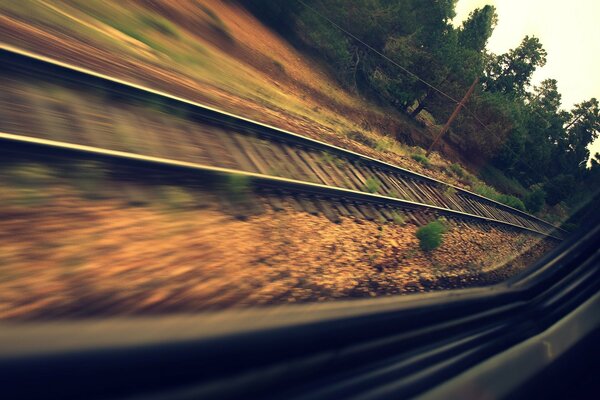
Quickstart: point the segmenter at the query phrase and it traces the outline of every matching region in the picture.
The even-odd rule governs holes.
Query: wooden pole
[[[458,104],[445,125],[429,147],[426,154],[428,158],[432,150],[441,138],[447,131],[454,120],[457,116],[460,110],[464,105],[473,92],[477,83],[478,83],[479,78],[475,78],[475,79],[463,98]]]

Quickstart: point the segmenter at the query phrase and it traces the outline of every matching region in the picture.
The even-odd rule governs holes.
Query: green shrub
[[[482,196],[509,206],[522,211],[526,210],[524,203],[518,198],[514,196],[510,195],[501,194],[491,187],[484,184],[477,184],[473,189],[474,192]]]
[[[454,187],[450,186],[448,186],[445,191],[446,195],[450,197],[452,197],[456,195],[457,191]]]
[[[108,174],[108,171],[105,165],[99,162],[93,161],[83,161],[74,165],[67,171],[66,176],[70,178],[70,182],[86,199],[104,199],[106,195],[104,188],[106,179]]]
[[[500,195],[499,197],[495,199],[497,201],[504,204],[521,211],[526,211],[526,208],[523,202],[523,201],[516,197],[511,195]]]
[[[426,251],[430,251],[437,248],[441,245],[442,241],[442,236],[447,230],[446,226],[442,222],[438,220],[439,221],[434,221],[424,226],[419,228],[416,233],[416,237],[419,239],[420,246],[422,250]]]
[[[429,166],[430,164],[430,163],[429,159],[425,156],[418,154],[412,154],[411,157],[414,160],[420,163],[425,166]]]
[[[163,199],[166,204],[170,207],[174,209],[181,209],[190,208],[195,205],[195,200],[194,196],[190,191],[185,188],[177,186],[166,185],[159,188]]]
[[[546,199],[549,205],[553,206],[559,203],[567,198],[572,193],[576,183],[574,178],[570,175],[561,174],[551,179],[549,182],[544,184],[544,190],[547,194]]]
[[[529,193],[525,197],[524,202],[528,210],[533,213],[538,213],[544,207],[546,194],[540,185],[533,185],[530,189]]]
[[[393,213],[392,211],[392,217],[395,224],[400,225],[404,225],[405,223],[405,218],[400,214],[394,211]]]
[[[366,181],[365,185],[363,187],[363,191],[365,191],[369,193],[377,193],[380,187],[381,183],[377,178],[368,178]]]
[[[458,163],[454,163],[449,166],[449,170],[453,173],[458,177],[461,178],[465,178],[466,174],[466,172]]]
[[[26,187],[36,187],[43,186],[53,181],[55,177],[54,171],[42,164],[32,163],[22,163],[24,164],[19,164],[6,168],[4,175],[6,178],[12,185]]]
[[[251,189],[251,181],[249,177],[244,175],[232,174],[227,177],[225,183],[225,191],[226,195],[231,202],[239,206],[246,204],[249,200]]]

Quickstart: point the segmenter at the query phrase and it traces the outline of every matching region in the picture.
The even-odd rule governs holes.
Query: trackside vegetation
[[[475,191],[519,209],[557,215],[565,210],[574,209],[592,198],[600,186],[600,155],[591,155],[587,147],[600,135],[600,104],[596,98],[584,99],[569,110],[563,109],[556,79],[546,79],[535,87],[531,81],[534,72],[545,65],[548,53],[536,36],[525,36],[519,45],[503,54],[493,54],[485,47],[499,19],[493,5],[474,9],[466,20],[459,24],[454,23],[456,0],[310,0],[281,2],[266,0],[244,1],[249,9],[291,41],[302,45],[323,59],[340,82],[350,90],[378,103],[386,103],[415,119],[427,117],[439,126],[445,122],[457,104],[451,99],[461,99],[476,77],[480,80],[467,104],[468,111],[461,112],[453,124],[448,137],[452,146],[474,165],[488,165],[493,173],[485,173],[484,180],[507,195],[501,195],[482,187]],[[464,181],[469,180],[469,174],[456,164],[448,169]],[[353,131],[351,136],[375,148],[375,141]],[[365,43],[414,74],[409,74],[367,47]],[[415,160],[426,165],[426,158],[412,156]],[[361,40],[354,39],[342,30],[348,31]]]
[[[431,222],[426,225],[419,228],[416,233],[416,237],[418,238],[421,249],[425,251],[430,251],[435,249],[439,247],[442,243],[442,239],[443,234],[448,230],[443,221],[437,220],[432,222]]]

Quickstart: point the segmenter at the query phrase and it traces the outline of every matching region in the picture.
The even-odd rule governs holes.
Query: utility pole
[[[428,158],[432,150],[441,138],[447,131],[454,120],[457,116],[460,110],[464,105],[467,101],[473,92],[477,83],[478,83],[479,78],[475,78],[475,79],[463,98],[458,104],[445,125],[429,147],[426,154]]]

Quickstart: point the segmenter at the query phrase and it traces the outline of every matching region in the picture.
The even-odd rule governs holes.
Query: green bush
[[[529,193],[525,197],[524,201],[527,208],[530,212],[535,213],[539,212],[544,207],[546,194],[540,185],[533,185],[530,189]]]
[[[511,195],[501,195],[495,199],[493,199],[499,202],[521,211],[526,211],[526,208],[523,202],[523,201],[516,197]]]
[[[445,191],[446,195],[450,197],[452,197],[456,195],[457,194],[457,190],[453,187],[452,186],[448,186]]]
[[[392,213],[393,222],[398,225],[404,225],[405,223],[405,218],[400,214],[395,211]]]
[[[473,189],[474,192],[482,196],[501,203],[522,211],[526,210],[524,203],[518,198],[514,196],[510,195],[501,194],[491,187],[484,184],[477,184]]]
[[[465,171],[459,164],[455,163],[454,163],[449,166],[449,170],[453,173],[458,177],[460,178],[464,178],[466,176],[466,172]]]
[[[187,189],[183,187],[168,185],[160,187],[160,192],[165,203],[167,205],[173,209],[184,209],[193,207],[195,204],[195,199],[193,193]]]
[[[416,233],[416,236],[419,240],[420,245],[421,249],[425,251],[429,251],[437,248],[441,245],[442,241],[442,236],[447,230],[446,226],[442,222],[438,220],[439,221],[434,221],[424,226],[419,228]]]
[[[429,166],[430,164],[430,162],[428,158],[422,155],[418,154],[412,154],[411,157],[414,160],[420,163],[425,166]]]
[[[363,186],[363,190],[369,193],[377,193],[380,187],[381,183],[378,179],[374,178],[368,178],[366,181],[365,185]]]
[[[251,189],[251,184],[249,176],[238,174],[234,174],[227,176],[225,186],[226,192],[231,201],[236,202],[242,202],[246,200]]]
[[[570,175],[561,174],[551,179],[549,182],[544,184],[544,190],[547,195],[546,200],[548,204],[552,206],[557,204],[566,199],[573,192],[576,183],[574,178]]]

